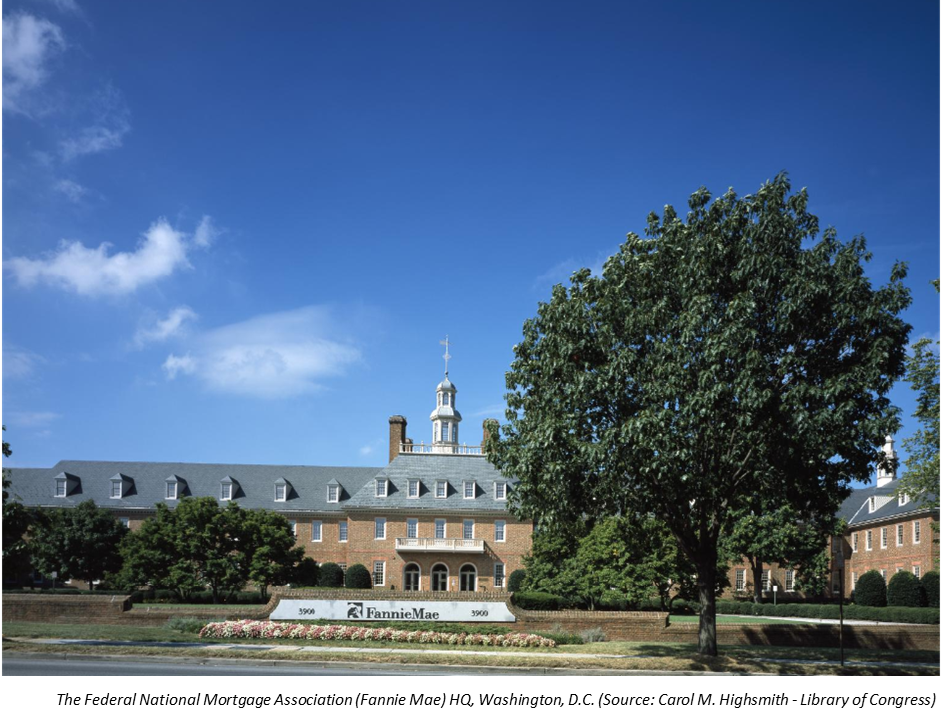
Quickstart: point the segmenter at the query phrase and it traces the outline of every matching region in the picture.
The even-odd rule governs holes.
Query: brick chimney
[[[407,422],[405,417],[398,415],[394,415],[389,418],[389,461],[392,462],[400,452],[402,444],[406,442],[406,430]]]
[[[496,419],[489,418],[483,421],[483,430],[482,451],[484,454],[489,438],[498,427],[499,423]]]

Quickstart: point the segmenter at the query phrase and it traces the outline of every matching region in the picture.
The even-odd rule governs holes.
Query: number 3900
[[[315,609],[311,608],[301,607],[299,610],[299,615],[303,616],[306,615],[315,615]]]
[[[472,617],[487,617],[488,615],[488,610],[472,610],[471,613]]]

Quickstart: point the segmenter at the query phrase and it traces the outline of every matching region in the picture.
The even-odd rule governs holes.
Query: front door
[[[460,572],[460,590],[464,592],[467,591],[476,591],[477,574],[474,566],[466,564],[468,565],[463,566]]]
[[[431,575],[431,590],[436,591],[444,591],[448,590],[448,570],[444,564],[438,564],[433,567]]]

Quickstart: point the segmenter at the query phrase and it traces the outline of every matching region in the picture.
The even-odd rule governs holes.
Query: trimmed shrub
[[[513,604],[525,610],[559,610],[568,604],[567,600],[562,597],[550,593],[525,591],[513,594],[512,599]]]
[[[367,568],[361,564],[355,564],[348,567],[345,576],[345,584],[347,588],[356,589],[372,589],[372,578]]]
[[[525,570],[521,569],[517,569],[510,574],[508,585],[508,591],[515,593],[519,592],[526,576]]]
[[[921,583],[913,574],[907,571],[901,571],[894,574],[888,582],[887,591],[887,606],[892,607],[921,607],[922,594]]]
[[[855,603],[862,606],[883,607],[887,605],[887,592],[886,583],[884,579],[878,571],[869,571],[860,576],[855,585]]]
[[[208,623],[207,619],[200,619],[193,617],[172,617],[164,624],[166,629],[178,631],[185,633],[198,634]]]
[[[343,586],[344,579],[344,575],[343,571],[337,563],[327,562],[320,566],[320,572],[319,585],[322,587],[339,588]]]
[[[717,613],[727,615],[775,616],[775,617],[805,619],[839,619],[839,609],[837,605],[823,604],[790,603],[773,606],[731,601],[722,601],[717,603]],[[842,612],[845,619],[900,623],[937,624],[939,620],[939,609],[899,607],[877,607],[854,605],[846,605]]]
[[[930,571],[921,578],[921,583],[924,599],[924,604],[928,607],[937,609],[939,606],[939,598],[940,586],[939,573],[936,571]]]
[[[296,566],[294,570],[294,580],[296,585],[301,586],[317,586],[320,580],[320,567],[317,561],[308,557],[304,557]]]

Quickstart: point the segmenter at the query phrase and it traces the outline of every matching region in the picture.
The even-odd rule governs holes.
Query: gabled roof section
[[[853,489],[852,493],[841,506],[837,516],[847,521],[849,527],[870,524],[895,518],[932,512],[937,514],[938,508],[932,509],[932,503],[928,498],[915,501],[910,499],[903,505],[899,503],[899,491],[895,484],[884,487],[874,486],[858,489]],[[869,500],[874,497],[876,499],[875,510],[871,512]]]

